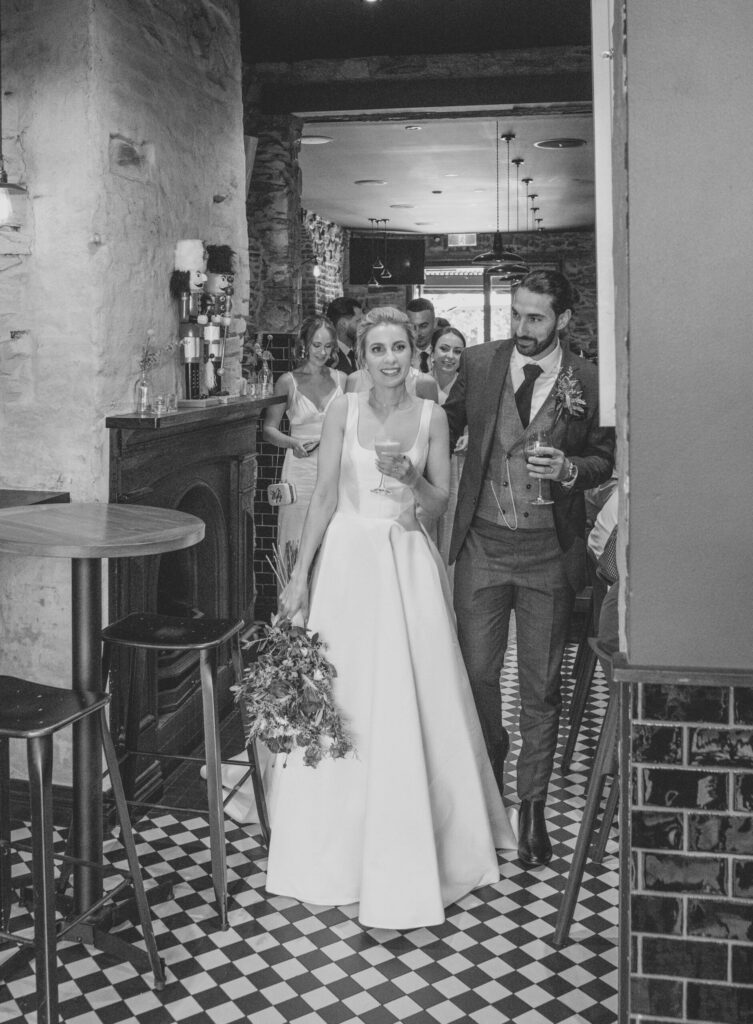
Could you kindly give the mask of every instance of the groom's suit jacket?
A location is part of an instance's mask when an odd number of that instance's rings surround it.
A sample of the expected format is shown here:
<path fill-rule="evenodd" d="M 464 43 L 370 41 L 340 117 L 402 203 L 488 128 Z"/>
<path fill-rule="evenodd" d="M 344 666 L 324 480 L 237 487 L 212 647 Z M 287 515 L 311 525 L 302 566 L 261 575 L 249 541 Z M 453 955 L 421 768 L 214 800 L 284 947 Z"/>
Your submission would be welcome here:
<path fill-rule="evenodd" d="M 348 375 L 354 372 L 354 369 L 349 360 L 338 345 L 337 350 L 337 362 L 334 368 Z"/>
<path fill-rule="evenodd" d="M 598 374 L 595 366 L 563 348 L 561 370 L 572 367 L 574 376 L 580 382 L 586 410 L 580 419 L 563 412 L 552 429 L 553 446 L 563 451 L 579 470 L 574 486 L 567 488 L 555 483 L 551 487 L 554 522 L 569 581 L 577 592 L 585 583 L 585 536 L 586 516 L 583 492 L 609 479 L 614 465 L 615 433 L 613 428 L 600 427 L 598 416 Z M 476 510 L 489 463 L 497 418 L 514 344 L 513 339 L 476 345 L 464 351 L 457 379 L 443 408 L 448 417 L 452 446 L 468 425 L 468 446 L 459 490 L 449 556 L 450 562 L 454 562 L 462 546 Z"/>

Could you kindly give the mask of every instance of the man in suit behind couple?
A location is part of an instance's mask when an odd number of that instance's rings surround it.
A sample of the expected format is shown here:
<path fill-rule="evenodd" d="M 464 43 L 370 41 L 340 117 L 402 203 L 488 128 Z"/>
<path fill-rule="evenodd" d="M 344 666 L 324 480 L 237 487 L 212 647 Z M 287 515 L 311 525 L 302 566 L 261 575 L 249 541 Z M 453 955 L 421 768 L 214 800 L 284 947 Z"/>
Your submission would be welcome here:
<path fill-rule="evenodd" d="M 525 867 L 547 864 L 553 854 L 545 823 L 545 802 L 556 746 L 560 707 L 560 671 L 575 595 L 585 583 L 585 491 L 609 479 L 614 466 L 615 430 L 599 426 L 597 368 L 560 345 L 559 336 L 571 318 L 574 303 L 571 283 L 559 272 L 544 270 L 530 272 L 514 290 L 512 301 L 512 339 L 470 347 L 464 352 L 457 380 L 444 407 L 449 421 L 452 447 L 468 425 L 468 449 L 460 485 L 449 559 L 456 561 L 454 595 L 459 637 L 492 764 L 501 790 L 509 740 L 501 719 L 500 675 L 508 640 L 510 615 L 514 609 L 516 621 L 522 750 L 517 765 L 517 785 L 520 802 L 518 853 Z M 552 442 L 539 454 L 526 460 L 525 443 L 532 430 L 547 429 Z M 541 480 L 552 504 L 531 504 Z"/>

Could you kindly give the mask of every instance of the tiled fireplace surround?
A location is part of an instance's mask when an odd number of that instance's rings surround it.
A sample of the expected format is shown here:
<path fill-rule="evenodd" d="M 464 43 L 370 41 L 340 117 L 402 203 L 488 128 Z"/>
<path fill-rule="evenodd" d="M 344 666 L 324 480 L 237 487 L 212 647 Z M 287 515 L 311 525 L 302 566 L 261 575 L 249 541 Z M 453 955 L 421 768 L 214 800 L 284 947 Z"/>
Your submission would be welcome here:
<path fill-rule="evenodd" d="M 632 1021 L 704 1021 L 740 1024 L 753 1021 L 753 677 L 750 673 L 642 669 L 616 665 L 615 679 L 623 688 L 623 709 L 632 708 L 632 721 L 623 720 L 623 736 L 630 736 L 628 774 L 631 796 L 630 966 L 632 979 L 630 1005 Z"/>

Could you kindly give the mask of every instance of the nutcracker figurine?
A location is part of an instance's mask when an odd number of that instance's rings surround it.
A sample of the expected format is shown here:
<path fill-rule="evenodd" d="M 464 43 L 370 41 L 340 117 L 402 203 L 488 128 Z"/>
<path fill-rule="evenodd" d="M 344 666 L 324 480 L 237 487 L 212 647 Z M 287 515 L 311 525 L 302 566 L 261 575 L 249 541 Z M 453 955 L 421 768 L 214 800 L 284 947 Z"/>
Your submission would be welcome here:
<path fill-rule="evenodd" d="M 203 241 L 199 239 L 188 239 L 178 241 L 175 248 L 174 269 L 170 279 L 170 294 L 180 302 L 180 323 L 198 322 L 204 293 L 203 289 L 207 279 L 206 269 L 207 257 Z"/>
<path fill-rule="evenodd" d="M 207 278 L 203 286 L 204 291 L 199 322 L 204 324 L 205 357 L 204 370 L 204 382 L 205 392 L 210 395 L 221 394 L 225 346 L 231 319 L 235 253 L 228 245 L 207 245 Z"/>

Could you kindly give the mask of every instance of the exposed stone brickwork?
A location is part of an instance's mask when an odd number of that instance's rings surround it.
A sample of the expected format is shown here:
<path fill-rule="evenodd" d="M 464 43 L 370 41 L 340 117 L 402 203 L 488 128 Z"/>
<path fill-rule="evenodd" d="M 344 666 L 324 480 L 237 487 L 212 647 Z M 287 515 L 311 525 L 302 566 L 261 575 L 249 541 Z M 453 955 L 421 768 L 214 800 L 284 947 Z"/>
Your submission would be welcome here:
<path fill-rule="evenodd" d="M 480 77 L 496 78 L 509 75 L 554 75 L 577 72 L 591 73 L 591 49 L 587 46 L 546 47 L 546 60 L 542 60 L 542 49 L 510 50 L 481 53 L 381 56 L 332 60 L 309 60 L 290 63 L 260 63 L 246 68 L 249 85 L 252 81 L 291 84 L 330 82 L 374 81 L 381 78 L 404 79 L 447 77 L 451 78 Z"/>
<path fill-rule="evenodd" d="M 300 174 L 297 157 L 302 122 L 289 115 L 259 118 L 248 130 L 258 137 L 258 141 L 247 205 L 250 279 L 249 324 L 252 330 L 275 334 L 296 330 L 300 315 Z"/>
<path fill-rule="evenodd" d="M 349 235 L 348 231 L 339 225 L 324 220 L 315 213 L 304 211 L 302 218 L 301 249 L 302 263 L 302 317 L 323 313 L 329 302 L 343 294 L 344 264 Z M 313 268 L 317 264 L 319 268 L 319 277 L 313 275 Z"/>
<path fill-rule="evenodd" d="M 598 351 L 597 299 L 595 237 L 593 231 L 515 232 L 505 236 L 505 245 L 521 255 L 534 269 L 538 266 L 549 266 L 562 271 L 578 290 L 578 304 L 566 336 L 572 347 L 592 357 L 596 356 Z M 447 249 L 446 236 L 437 236 L 440 241 L 434 241 L 434 236 L 427 236 L 426 265 L 441 263 L 470 263 L 475 255 L 490 250 L 493 240 L 493 234 L 478 234 L 476 247 Z"/>

